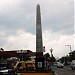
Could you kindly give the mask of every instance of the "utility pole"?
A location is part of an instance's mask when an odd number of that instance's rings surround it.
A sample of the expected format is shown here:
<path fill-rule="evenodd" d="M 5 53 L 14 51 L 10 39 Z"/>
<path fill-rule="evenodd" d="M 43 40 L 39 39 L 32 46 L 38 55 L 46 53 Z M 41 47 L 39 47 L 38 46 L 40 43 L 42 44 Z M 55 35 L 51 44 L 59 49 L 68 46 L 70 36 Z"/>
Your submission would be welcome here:
<path fill-rule="evenodd" d="M 71 45 L 66 45 L 64 46 L 69 46 L 70 48 L 70 52 L 72 52 Z"/>
<path fill-rule="evenodd" d="M 70 48 L 70 60 L 72 60 L 72 52 L 71 45 L 66 45 L 64 46 L 69 46 Z"/>

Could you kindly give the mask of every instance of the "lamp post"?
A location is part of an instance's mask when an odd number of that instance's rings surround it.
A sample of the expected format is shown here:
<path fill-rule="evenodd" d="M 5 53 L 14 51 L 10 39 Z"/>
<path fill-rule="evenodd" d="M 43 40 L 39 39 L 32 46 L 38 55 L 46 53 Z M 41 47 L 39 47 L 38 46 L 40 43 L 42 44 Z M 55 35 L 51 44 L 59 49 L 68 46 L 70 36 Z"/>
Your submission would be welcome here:
<path fill-rule="evenodd" d="M 53 49 L 51 47 L 50 52 L 51 52 L 51 56 L 52 66 L 53 64 L 53 53 L 52 55 Z"/>
<path fill-rule="evenodd" d="M 50 50 L 51 54 L 51 58 L 53 55 L 52 54 L 53 50 L 52 47 Z"/>

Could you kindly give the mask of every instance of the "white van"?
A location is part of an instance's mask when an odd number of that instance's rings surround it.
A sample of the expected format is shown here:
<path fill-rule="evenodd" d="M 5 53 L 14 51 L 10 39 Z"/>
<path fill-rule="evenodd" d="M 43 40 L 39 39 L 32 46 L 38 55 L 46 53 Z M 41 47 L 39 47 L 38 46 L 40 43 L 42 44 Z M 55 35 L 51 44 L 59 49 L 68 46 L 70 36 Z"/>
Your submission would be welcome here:
<path fill-rule="evenodd" d="M 61 62 L 57 62 L 57 67 L 59 68 L 63 68 L 64 66 Z"/>

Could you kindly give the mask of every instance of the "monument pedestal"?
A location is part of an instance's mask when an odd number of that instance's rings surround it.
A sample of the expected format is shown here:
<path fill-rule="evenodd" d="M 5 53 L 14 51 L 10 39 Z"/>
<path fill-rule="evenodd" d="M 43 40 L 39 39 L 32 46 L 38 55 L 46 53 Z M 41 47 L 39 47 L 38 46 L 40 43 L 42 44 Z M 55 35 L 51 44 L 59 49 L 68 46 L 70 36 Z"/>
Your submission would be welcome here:
<path fill-rule="evenodd" d="M 38 72 L 43 71 L 44 71 L 44 61 L 43 52 L 39 52 L 37 53 L 36 54 L 35 63 L 36 67 L 36 71 L 40 71 Z"/>
<path fill-rule="evenodd" d="M 35 59 L 36 71 L 40 71 L 38 72 L 42 71 L 40 72 L 44 71 L 44 58 L 35 58 Z"/>

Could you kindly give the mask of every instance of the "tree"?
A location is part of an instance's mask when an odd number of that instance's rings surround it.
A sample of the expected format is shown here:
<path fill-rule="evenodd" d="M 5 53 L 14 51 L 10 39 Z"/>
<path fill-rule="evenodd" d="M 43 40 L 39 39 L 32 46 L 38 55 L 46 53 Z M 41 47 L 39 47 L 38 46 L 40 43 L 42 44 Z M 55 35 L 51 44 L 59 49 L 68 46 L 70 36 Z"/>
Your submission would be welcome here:
<path fill-rule="evenodd" d="M 47 54 L 44 54 L 45 59 L 46 58 L 50 58 L 50 54 L 49 53 L 45 53 Z"/>
<path fill-rule="evenodd" d="M 50 59 L 51 62 L 55 62 L 56 60 L 54 56 L 52 54 L 52 57 Z"/>
<path fill-rule="evenodd" d="M 0 51 L 4 51 L 4 49 L 2 48 L 0 48 Z"/>

